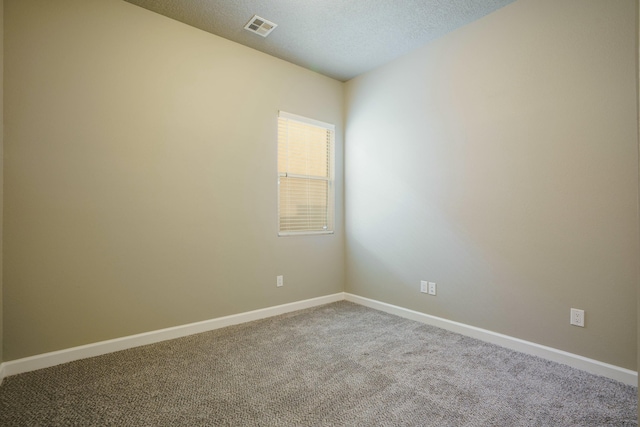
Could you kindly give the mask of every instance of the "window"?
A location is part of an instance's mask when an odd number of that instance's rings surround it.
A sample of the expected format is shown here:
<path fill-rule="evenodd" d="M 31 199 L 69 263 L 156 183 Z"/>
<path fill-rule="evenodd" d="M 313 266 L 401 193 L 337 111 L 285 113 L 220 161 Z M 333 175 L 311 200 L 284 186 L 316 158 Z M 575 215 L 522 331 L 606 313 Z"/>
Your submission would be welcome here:
<path fill-rule="evenodd" d="M 278 204 L 279 235 L 316 234 L 324 234 L 333 233 L 334 211 L 334 143 L 335 127 L 333 125 L 280 111 L 278 119 Z"/>

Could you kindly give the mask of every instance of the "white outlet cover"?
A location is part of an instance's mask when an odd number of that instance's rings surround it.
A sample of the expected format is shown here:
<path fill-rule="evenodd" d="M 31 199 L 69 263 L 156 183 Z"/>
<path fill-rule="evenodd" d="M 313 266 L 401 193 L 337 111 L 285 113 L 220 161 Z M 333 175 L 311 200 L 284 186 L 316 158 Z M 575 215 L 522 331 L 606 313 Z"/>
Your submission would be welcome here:
<path fill-rule="evenodd" d="M 584 327 L 584 321 L 585 317 L 584 310 L 577 309 L 571 308 L 571 311 L 570 324 L 575 326 Z"/>
<path fill-rule="evenodd" d="M 436 296 L 436 283 L 434 282 L 428 282 L 428 294 Z"/>
<path fill-rule="evenodd" d="M 282 287 L 283 285 L 283 276 L 279 275 L 281 276 L 277 276 L 277 287 Z"/>
<path fill-rule="evenodd" d="M 421 281 L 420 284 L 420 292 L 424 293 L 428 293 L 428 282 L 426 281 Z"/>

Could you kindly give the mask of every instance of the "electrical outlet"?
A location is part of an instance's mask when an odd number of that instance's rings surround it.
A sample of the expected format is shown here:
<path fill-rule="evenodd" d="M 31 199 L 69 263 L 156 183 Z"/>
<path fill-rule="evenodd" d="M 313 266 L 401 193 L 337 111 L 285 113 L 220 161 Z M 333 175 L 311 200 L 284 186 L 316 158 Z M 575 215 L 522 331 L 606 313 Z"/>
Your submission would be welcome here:
<path fill-rule="evenodd" d="M 428 282 L 428 294 L 431 295 L 435 296 L 436 294 L 436 283 L 434 282 Z"/>
<path fill-rule="evenodd" d="M 283 285 L 283 277 L 284 276 L 280 275 L 278 276 L 277 277 L 277 287 L 282 287 Z"/>
<path fill-rule="evenodd" d="M 428 293 L 428 282 L 426 281 L 421 281 L 420 284 L 420 292 L 424 293 Z"/>
<path fill-rule="evenodd" d="M 571 308 L 571 313 L 570 324 L 575 326 L 584 327 L 585 315 L 584 310 L 577 309 Z"/>

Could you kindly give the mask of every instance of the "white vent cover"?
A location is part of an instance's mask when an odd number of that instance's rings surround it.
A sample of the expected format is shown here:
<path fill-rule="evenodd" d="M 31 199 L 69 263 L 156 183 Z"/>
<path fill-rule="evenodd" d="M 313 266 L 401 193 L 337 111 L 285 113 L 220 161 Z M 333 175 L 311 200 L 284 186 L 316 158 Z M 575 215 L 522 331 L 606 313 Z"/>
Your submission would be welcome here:
<path fill-rule="evenodd" d="M 254 15 L 244 28 L 249 31 L 259 35 L 265 37 L 278 25 L 258 16 Z"/>

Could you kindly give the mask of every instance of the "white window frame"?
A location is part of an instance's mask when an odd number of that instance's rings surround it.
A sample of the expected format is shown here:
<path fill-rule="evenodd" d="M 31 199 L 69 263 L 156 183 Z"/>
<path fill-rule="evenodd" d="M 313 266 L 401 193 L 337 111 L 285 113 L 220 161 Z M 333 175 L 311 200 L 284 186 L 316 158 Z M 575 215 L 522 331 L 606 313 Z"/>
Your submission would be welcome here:
<path fill-rule="evenodd" d="M 328 177 L 324 177 L 307 175 L 298 175 L 285 172 L 280 172 L 277 166 L 277 181 L 278 187 L 277 191 L 278 197 L 277 204 L 278 208 L 277 218 L 278 222 L 277 227 L 279 236 L 325 235 L 334 233 L 335 221 L 335 125 L 306 117 L 282 111 L 278 111 L 278 126 L 281 118 L 321 128 L 331 132 L 328 165 Z M 327 230 L 315 230 L 285 231 L 281 231 L 281 219 L 280 204 L 281 200 L 280 181 L 281 177 L 287 177 L 314 180 L 323 180 L 328 182 L 327 198 Z M 277 147 L 278 155 L 276 161 L 278 161 L 280 148 L 279 133 L 278 136 Z"/>

